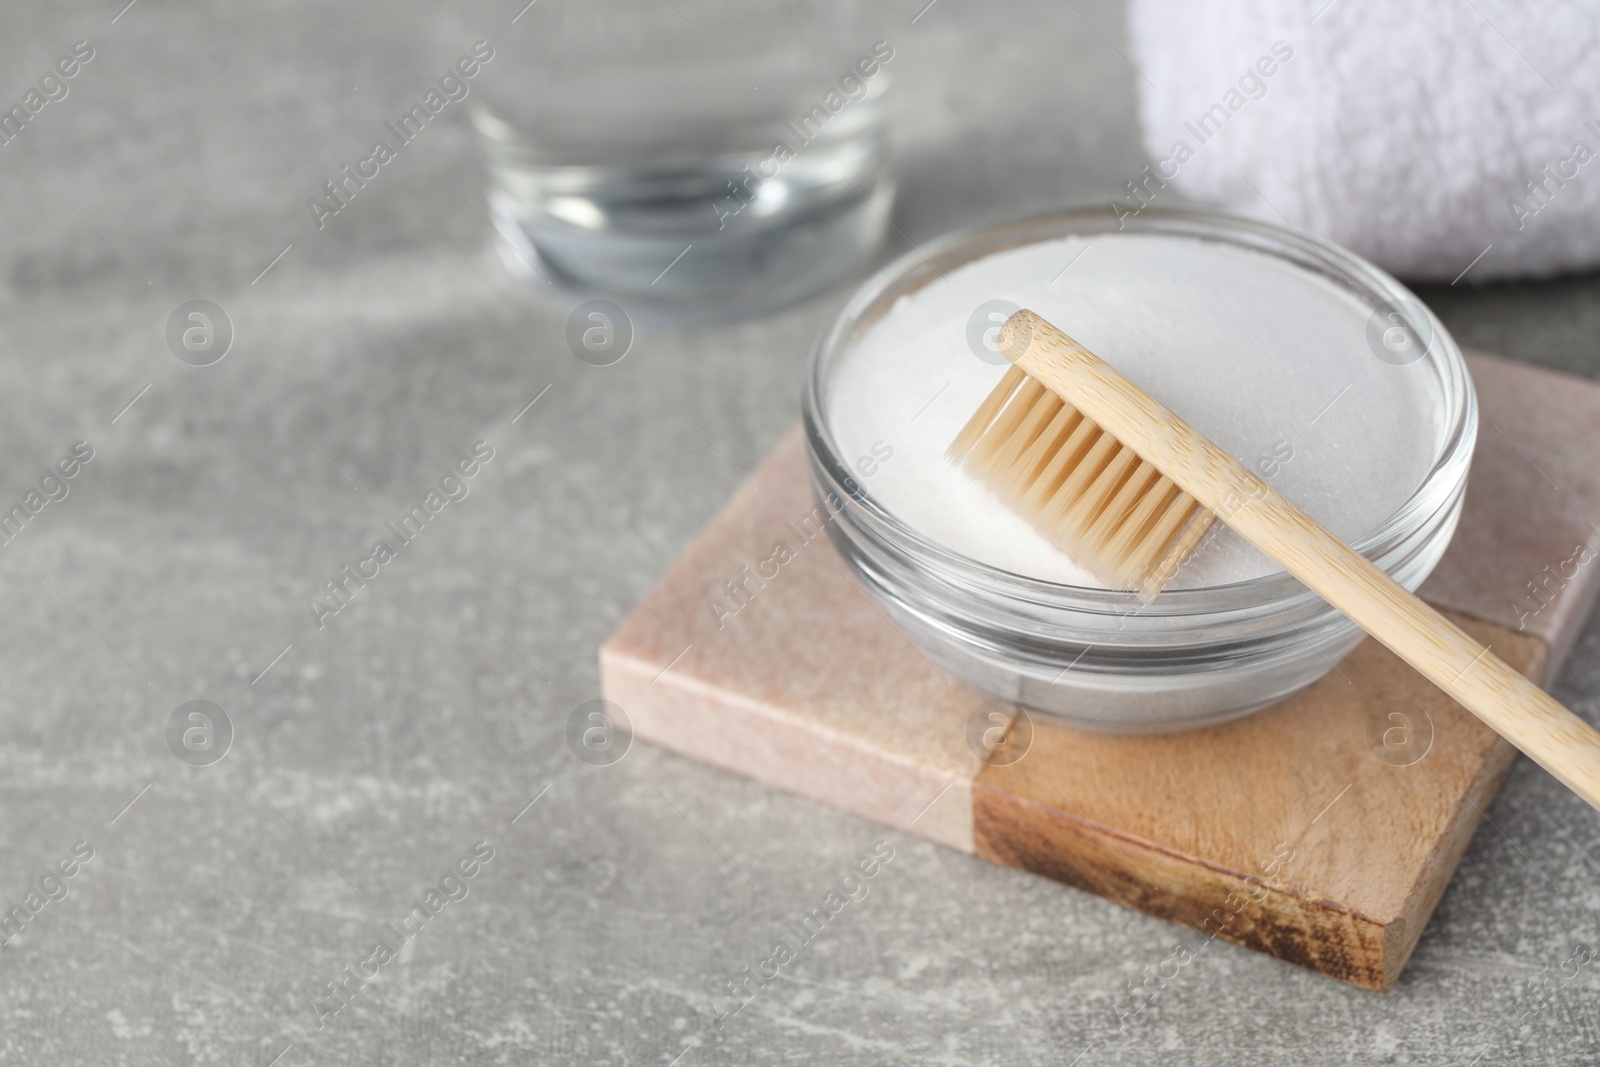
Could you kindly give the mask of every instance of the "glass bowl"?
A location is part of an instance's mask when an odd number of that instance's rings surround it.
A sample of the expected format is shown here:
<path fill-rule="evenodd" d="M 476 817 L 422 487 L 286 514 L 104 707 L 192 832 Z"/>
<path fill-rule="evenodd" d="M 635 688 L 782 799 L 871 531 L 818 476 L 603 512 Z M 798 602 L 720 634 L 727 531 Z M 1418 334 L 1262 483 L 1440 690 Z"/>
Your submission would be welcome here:
<path fill-rule="evenodd" d="M 1234 584 L 1170 590 L 1144 605 L 1133 592 L 1057 584 L 1005 571 L 948 549 L 901 521 L 853 477 L 828 425 L 829 391 L 842 353 L 896 300 L 972 260 L 1021 245 L 1078 234 L 1153 233 L 1227 243 L 1279 257 L 1331 280 L 1377 311 L 1399 308 L 1416 336 L 1430 339 L 1420 361 L 1425 367 L 1439 426 L 1433 462 L 1415 492 L 1385 520 L 1351 545 L 1409 590 L 1421 585 L 1452 538 L 1459 516 L 1477 429 L 1476 397 L 1459 348 L 1440 322 L 1399 281 L 1344 249 L 1266 224 L 1208 212 L 1149 209 L 1120 221 L 1101 208 L 1060 213 L 950 235 L 891 264 L 862 285 L 821 337 L 810 360 L 803 401 L 805 434 L 815 494 L 836 518 L 828 524 L 829 536 L 847 564 L 901 630 L 938 666 L 981 692 L 1086 728 L 1117 731 L 1167 730 L 1221 722 L 1270 705 L 1327 673 L 1364 635 L 1341 614 L 1282 570 Z"/>

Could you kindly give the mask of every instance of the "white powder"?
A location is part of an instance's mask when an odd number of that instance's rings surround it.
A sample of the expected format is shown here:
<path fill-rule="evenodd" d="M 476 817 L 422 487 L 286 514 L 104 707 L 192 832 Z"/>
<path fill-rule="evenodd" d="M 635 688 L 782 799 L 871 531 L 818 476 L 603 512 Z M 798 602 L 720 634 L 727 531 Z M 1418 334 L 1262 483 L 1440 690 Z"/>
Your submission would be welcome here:
<path fill-rule="evenodd" d="M 1247 465 L 1346 541 L 1357 539 L 1394 513 L 1420 485 L 1439 448 L 1441 432 L 1426 362 L 1397 368 L 1376 358 L 1365 337 L 1371 309 L 1330 281 L 1277 258 L 1217 242 L 1171 236 L 1118 234 L 1054 240 L 1013 249 L 965 265 L 900 300 L 842 356 L 826 401 L 832 430 L 845 458 L 869 455 L 875 442 L 888 442 L 895 455 L 862 483 L 866 491 L 906 524 L 950 549 L 1003 570 L 1063 584 L 1101 585 L 944 456 L 950 441 L 1002 375 L 1005 367 L 979 359 L 967 344 L 968 317 L 986 301 L 1001 299 L 1034 310 L 1104 359 Z M 1281 569 L 1230 531 L 1218 528 L 1172 581 L 1175 588 L 1211 586 L 1255 578 Z"/>

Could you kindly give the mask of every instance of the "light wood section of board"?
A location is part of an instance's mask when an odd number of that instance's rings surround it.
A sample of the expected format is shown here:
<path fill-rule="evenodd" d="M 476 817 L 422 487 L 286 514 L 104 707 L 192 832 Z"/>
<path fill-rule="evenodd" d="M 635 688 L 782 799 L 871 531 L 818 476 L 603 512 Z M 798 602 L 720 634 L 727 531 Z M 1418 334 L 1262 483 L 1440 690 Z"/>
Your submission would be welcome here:
<path fill-rule="evenodd" d="M 1322 680 L 1263 713 L 1214 728 L 1150 738 L 1076 732 L 1035 716 L 1029 754 L 1011 766 L 987 766 L 977 777 L 973 803 L 977 852 L 995 862 L 1030 870 L 1190 927 L 1202 940 L 1217 936 L 1368 988 L 1388 989 L 1397 977 L 1515 753 L 1513 748 L 1382 646 L 1369 638 Z M 1545 645 L 1536 639 L 1458 616 L 1459 622 L 1537 678 L 1545 663 Z"/>

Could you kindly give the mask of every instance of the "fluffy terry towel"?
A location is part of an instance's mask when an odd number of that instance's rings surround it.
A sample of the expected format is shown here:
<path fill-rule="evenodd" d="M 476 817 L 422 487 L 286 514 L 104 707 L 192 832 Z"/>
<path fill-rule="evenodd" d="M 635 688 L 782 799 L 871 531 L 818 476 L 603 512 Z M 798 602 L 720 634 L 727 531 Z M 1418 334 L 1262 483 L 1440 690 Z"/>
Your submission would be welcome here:
<path fill-rule="evenodd" d="M 1406 278 L 1451 281 L 1467 270 L 1465 282 L 1600 267 L 1600 10 L 1587 3 L 1517 3 L 1512 0 L 1129 0 L 1128 16 L 1145 145 L 1152 161 L 1116 202 L 1119 213 L 1160 201 L 1165 190 L 1328 238 Z"/>

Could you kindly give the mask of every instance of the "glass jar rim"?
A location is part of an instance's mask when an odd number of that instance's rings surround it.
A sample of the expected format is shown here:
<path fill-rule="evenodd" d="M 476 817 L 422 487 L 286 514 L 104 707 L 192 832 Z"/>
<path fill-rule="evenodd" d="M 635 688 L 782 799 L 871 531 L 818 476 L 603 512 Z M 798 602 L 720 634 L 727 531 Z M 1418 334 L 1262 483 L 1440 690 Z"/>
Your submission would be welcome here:
<path fill-rule="evenodd" d="M 1378 559 L 1451 503 L 1465 481 L 1477 434 L 1477 402 L 1470 376 L 1457 344 L 1431 310 L 1397 279 L 1360 257 L 1326 241 L 1260 221 L 1201 209 L 1149 209 L 1120 217 L 1102 206 L 1049 212 L 998 225 L 979 225 L 958 229 L 895 259 L 862 283 L 819 338 L 808 365 L 803 396 L 804 431 L 814 470 L 842 490 L 840 500 L 893 539 L 896 547 L 962 585 L 977 586 L 1032 602 L 1089 611 L 1137 611 L 1142 615 L 1190 615 L 1261 607 L 1263 602 L 1285 604 L 1314 595 L 1283 569 L 1233 583 L 1166 591 L 1147 605 L 1134 592 L 1058 583 L 1011 572 L 950 549 L 897 518 L 852 477 L 828 425 L 824 401 L 829 370 L 857 336 L 899 298 L 941 277 L 943 271 L 1006 249 L 1058 238 L 1115 233 L 1152 233 L 1218 241 L 1277 256 L 1344 286 L 1373 310 L 1398 302 L 1427 316 L 1429 344 L 1419 361 L 1427 363 L 1437 378 L 1444 402 L 1441 441 L 1432 463 L 1410 498 L 1374 528 L 1352 542 L 1350 547 L 1370 559 Z"/>

